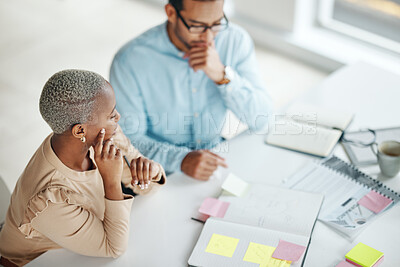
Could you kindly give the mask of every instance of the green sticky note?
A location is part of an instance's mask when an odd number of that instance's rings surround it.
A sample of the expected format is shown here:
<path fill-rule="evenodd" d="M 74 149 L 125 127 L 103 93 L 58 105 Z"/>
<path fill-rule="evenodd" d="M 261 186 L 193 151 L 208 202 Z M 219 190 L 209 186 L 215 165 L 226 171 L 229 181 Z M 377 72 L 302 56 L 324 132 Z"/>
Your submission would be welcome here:
<path fill-rule="evenodd" d="M 366 267 L 372 267 L 384 254 L 381 252 L 360 242 L 352 249 L 345 255 L 346 259 L 361 266 Z"/>
<path fill-rule="evenodd" d="M 239 239 L 222 235 L 217 234 L 213 234 L 206 248 L 206 252 L 215 254 L 227 257 L 232 257 L 239 241 Z"/>
<path fill-rule="evenodd" d="M 261 244 L 250 242 L 244 257 L 243 260 L 244 261 L 260 264 L 259 266 L 262 267 L 289 267 L 292 261 L 288 261 L 272 258 L 272 255 L 276 248 L 274 247 L 269 246 Z"/>

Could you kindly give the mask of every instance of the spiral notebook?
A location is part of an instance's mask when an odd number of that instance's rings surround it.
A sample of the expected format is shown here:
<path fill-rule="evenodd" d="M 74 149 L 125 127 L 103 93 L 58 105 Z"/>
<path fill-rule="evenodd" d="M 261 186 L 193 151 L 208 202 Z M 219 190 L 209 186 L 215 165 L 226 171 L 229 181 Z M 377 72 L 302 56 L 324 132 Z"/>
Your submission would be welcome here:
<path fill-rule="evenodd" d="M 400 201 L 400 195 L 384 185 L 356 168 L 355 165 L 347 163 L 336 157 L 332 157 L 319 161 L 312 162 L 297 173 L 284 182 L 286 187 L 293 189 L 324 194 L 324 199 L 318 219 L 330 226 L 351 240 L 355 237 L 377 217 L 392 207 Z"/>

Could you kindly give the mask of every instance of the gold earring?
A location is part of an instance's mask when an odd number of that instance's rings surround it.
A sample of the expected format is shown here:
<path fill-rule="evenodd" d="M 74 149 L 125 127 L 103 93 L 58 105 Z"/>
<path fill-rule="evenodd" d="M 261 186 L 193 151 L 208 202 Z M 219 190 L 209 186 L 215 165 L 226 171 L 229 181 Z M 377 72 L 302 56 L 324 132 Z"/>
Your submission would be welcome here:
<path fill-rule="evenodd" d="M 86 139 L 84 135 L 80 140 L 81 140 L 81 142 L 85 143 L 86 141 Z"/>

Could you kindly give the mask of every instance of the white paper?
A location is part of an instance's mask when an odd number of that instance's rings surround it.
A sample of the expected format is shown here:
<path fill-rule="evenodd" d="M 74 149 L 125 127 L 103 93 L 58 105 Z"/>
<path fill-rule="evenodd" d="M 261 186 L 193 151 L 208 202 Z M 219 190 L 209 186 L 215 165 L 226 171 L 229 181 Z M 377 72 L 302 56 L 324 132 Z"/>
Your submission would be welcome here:
<path fill-rule="evenodd" d="M 323 198 L 322 194 L 316 194 L 287 189 L 278 187 L 261 184 L 251 184 L 249 191 L 243 197 L 239 198 L 233 196 L 221 195 L 218 199 L 231 203 L 224 217 L 224 220 L 244 224 L 290 233 L 307 236 L 311 235 L 312 229 L 320 209 Z"/>

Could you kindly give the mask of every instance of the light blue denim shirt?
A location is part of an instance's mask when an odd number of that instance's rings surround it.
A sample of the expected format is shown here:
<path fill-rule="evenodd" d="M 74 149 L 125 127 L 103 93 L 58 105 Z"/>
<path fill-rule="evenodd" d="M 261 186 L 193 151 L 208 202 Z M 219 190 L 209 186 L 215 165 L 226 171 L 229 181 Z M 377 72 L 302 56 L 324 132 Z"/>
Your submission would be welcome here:
<path fill-rule="evenodd" d="M 180 51 L 171 43 L 166 29 L 167 23 L 163 23 L 147 31 L 129 42 L 121 48 L 114 58 L 110 71 L 110 82 L 115 91 L 117 103 L 117 109 L 121 115 L 120 125 L 135 147 L 144 155 L 162 164 L 168 174 L 180 170 L 181 162 L 188 152 L 198 149 L 208 149 L 221 142 L 221 132 L 227 109 L 231 110 L 236 116 L 247 124 L 251 130 L 258 130 L 264 128 L 267 123 L 267 115 L 271 112 L 272 104 L 270 98 L 262 85 L 255 57 L 253 43 L 249 35 L 239 26 L 231 24 L 226 30 L 219 33 L 215 39 L 216 48 L 223 64 L 230 67 L 233 71 L 233 78 L 228 85 L 217 85 L 201 71 L 194 72 L 188 63 L 188 59 L 183 58 L 184 53 Z"/>

